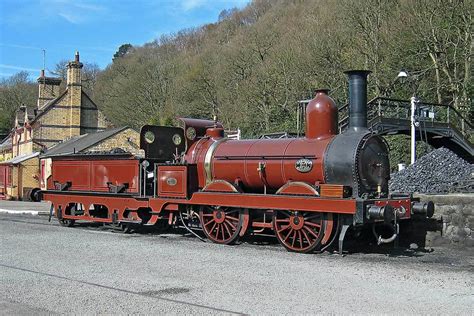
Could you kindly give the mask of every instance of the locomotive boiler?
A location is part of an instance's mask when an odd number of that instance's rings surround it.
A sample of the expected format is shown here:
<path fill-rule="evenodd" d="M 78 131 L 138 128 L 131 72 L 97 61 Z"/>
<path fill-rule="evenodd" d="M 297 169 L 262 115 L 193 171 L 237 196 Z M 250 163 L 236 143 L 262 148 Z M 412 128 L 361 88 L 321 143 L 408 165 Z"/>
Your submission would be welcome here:
<path fill-rule="evenodd" d="M 355 198 L 365 194 L 372 197 L 387 196 L 390 167 L 388 157 L 388 148 L 383 138 L 372 134 L 367 128 L 366 108 L 367 98 L 367 79 L 368 71 L 347 71 L 349 78 L 350 114 L 349 129 L 345 132 L 338 135 L 338 110 L 334 102 L 328 95 L 328 89 L 317 90 L 314 98 L 309 103 L 306 109 L 306 117 L 305 138 L 273 139 L 231 140 L 224 138 L 222 127 L 209 129 L 205 143 L 197 142 L 192 144 L 185 157 L 186 162 L 198 165 L 203 172 L 200 176 L 200 188 L 216 180 L 224 180 L 233 184 L 244 192 L 259 192 L 274 193 L 283 188 L 287 183 L 298 182 L 314 185 L 327 184 L 344 185 Z"/>
<path fill-rule="evenodd" d="M 194 234 L 199 230 L 211 241 L 223 244 L 235 243 L 240 237 L 250 234 L 272 234 L 287 250 L 299 252 L 323 251 L 337 240 L 340 253 L 348 227 L 362 227 L 366 225 L 384 225 L 392 228 L 393 234 L 387 238 L 377 235 L 378 244 L 394 241 L 399 233 L 398 221 L 431 217 L 434 210 L 433 202 L 423 203 L 408 194 L 393 196 L 388 191 L 389 170 L 388 147 L 383 138 L 370 132 L 367 127 L 367 71 L 349 71 L 349 124 L 345 131 L 338 133 L 338 109 L 326 90 L 318 90 L 306 109 L 305 136 L 300 138 L 231 140 L 225 137 L 222 124 L 209 120 L 181 118 L 182 127 L 153 126 L 147 125 L 142 128 L 140 146 L 144 151 L 144 157 L 137 157 L 127 154 L 104 155 L 98 154 L 57 156 L 47 157 L 42 178 L 44 185 L 42 197 L 52 203 L 51 211 L 63 225 L 70 226 L 77 220 L 108 223 L 121 227 L 128 232 L 131 227 L 161 225 L 182 226 Z"/>

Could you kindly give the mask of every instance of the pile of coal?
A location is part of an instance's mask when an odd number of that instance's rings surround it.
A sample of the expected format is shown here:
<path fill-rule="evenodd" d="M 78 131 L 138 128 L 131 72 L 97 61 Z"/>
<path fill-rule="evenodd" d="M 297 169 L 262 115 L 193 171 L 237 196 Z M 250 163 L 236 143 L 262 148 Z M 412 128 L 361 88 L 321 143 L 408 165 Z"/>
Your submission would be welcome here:
<path fill-rule="evenodd" d="M 468 192 L 474 190 L 474 164 L 469 163 L 451 151 L 445 148 L 439 148 L 418 159 L 414 164 L 392 175 L 389 184 L 390 192 L 411 193 L 418 192 L 416 193 L 438 194 L 454 192 Z"/>

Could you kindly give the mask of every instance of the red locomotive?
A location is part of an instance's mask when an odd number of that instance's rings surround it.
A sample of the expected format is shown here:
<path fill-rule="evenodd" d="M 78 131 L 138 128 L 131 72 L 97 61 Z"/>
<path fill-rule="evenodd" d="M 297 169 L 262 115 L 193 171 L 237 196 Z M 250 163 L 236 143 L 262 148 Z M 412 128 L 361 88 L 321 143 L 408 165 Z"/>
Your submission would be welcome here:
<path fill-rule="evenodd" d="M 340 252 L 347 227 L 381 223 L 394 228 L 393 237 L 386 239 L 379 237 L 379 243 L 393 241 L 398 233 L 397 221 L 409 219 L 415 214 L 431 217 L 434 211 L 433 202 L 423 203 L 409 195 L 393 196 L 388 193 L 389 170 L 388 148 L 383 138 L 373 134 L 367 128 L 367 71 L 349 71 L 350 124 L 345 132 L 337 135 L 337 107 L 325 90 L 317 90 L 315 98 L 307 105 L 305 136 L 300 138 L 235 140 L 225 139 L 222 124 L 213 121 L 181 118 L 184 127 L 144 126 L 141 132 L 141 145 L 146 157 L 140 158 L 127 154 L 103 155 L 74 155 L 50 157 L 42 161 L 43 184 L 42 199 L 52 202 L 52 210 L 62 225 L 72 226 L 76 220 L 117 224 L 128 230 L 133 225 L 154 225 L 164 222 L 171 224 L 182 223 L 187 229 L 200 227 L 208 239 L 216 243 L 229 244 L 248 233 L 263 233 L 272 231 L 282 245 L 290 251 L 307 252 L 326 249 L 338 236 Z"/>

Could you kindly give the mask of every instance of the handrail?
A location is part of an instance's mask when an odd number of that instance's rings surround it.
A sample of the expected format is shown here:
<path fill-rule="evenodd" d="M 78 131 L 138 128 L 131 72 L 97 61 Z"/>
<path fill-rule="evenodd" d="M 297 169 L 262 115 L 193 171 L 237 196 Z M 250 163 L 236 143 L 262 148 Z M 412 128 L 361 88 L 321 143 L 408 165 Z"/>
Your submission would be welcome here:
<path fill-rule="evenodd" d="M 440 123 L 447 124 L 460 130 L 462 136 L 468 139 L 472 137 L 472 129 L 474 129 L 474 124 L 467 119 L 456 109 L 452 105 L 423 102 L 418 102 L 419 106 L 431 107 L 432 112 L 436 108 L 445 108 L 442 110 L 437 112 L 438 114 L 435 118 L 431 118 L 431 121 Z M 385 113 L 388 118 L 393 117 L 400 118 L 400 109 L 407 110 L 411 109 L 411 103 L 407 100 L 396 99 L 381 97 L 375 97 L 369 101 L 367 105 L 368 109 L 367 118 L 371 120 L 376 117 L 383 117 Z M 348 103 L 338 109 L 340 115 L 344 115 L 339 121 L 339 126 L 340 130 L 344 129 L 348 124 L 349 114 L 349 105 Z M 395 108 L 398 110 L 394 113 L 387 113 L 387 108 Z M 409 118 L 410 112 L 402 111 L 403 118 Z M 424 121 L 429 121 L 430 119 L 423 118 Z"/>

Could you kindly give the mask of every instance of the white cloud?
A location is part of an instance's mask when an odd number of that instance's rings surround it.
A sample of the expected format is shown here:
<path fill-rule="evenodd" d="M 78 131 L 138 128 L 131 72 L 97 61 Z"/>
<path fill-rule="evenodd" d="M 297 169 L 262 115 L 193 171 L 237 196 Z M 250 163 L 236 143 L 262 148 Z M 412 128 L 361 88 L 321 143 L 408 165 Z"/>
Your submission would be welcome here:
<path fill-rule="evenodd" d="M 10 44 L 0 43 L 0 46 L 6 47 L 17 48 L 25 49 L 38 50 L 42 50 L 42 48 L 33 46 L 24 45 Z"/>
<path fill-rule="evenodd" d="M 204 0 L 184 0 L 182 3 L 182 8 L 186 11 L 192 10 L 206 4 L 206 1 Z"/>
<path fill-rule="evenodd" d="M 59 16 L 63 18 L 67 21 L 73 24 L 79 24 L 80 22 L 80 18 L 71 14 L 67 13 L 58 13 Z"/>
<path fill-rule="evenodd" d="M 39 72 L 40 70 L 41 69 L 30 68 L 18 66 L 5 64 L 0 64 L 0 68 L 10 69 L 23 71 L 34 72 Z"/>
<path fill-rule="evenodd" d="M 238 6 L 239 7 L 244 5 L 248 3 L 250 1 L 248 0 L 182 0 L 181 5 L 182 9 L 185 11 L 189 11 L 202 7 L 216 7 L 216 6 L 224 4 L 230 7 L 234 6 Z"/>

